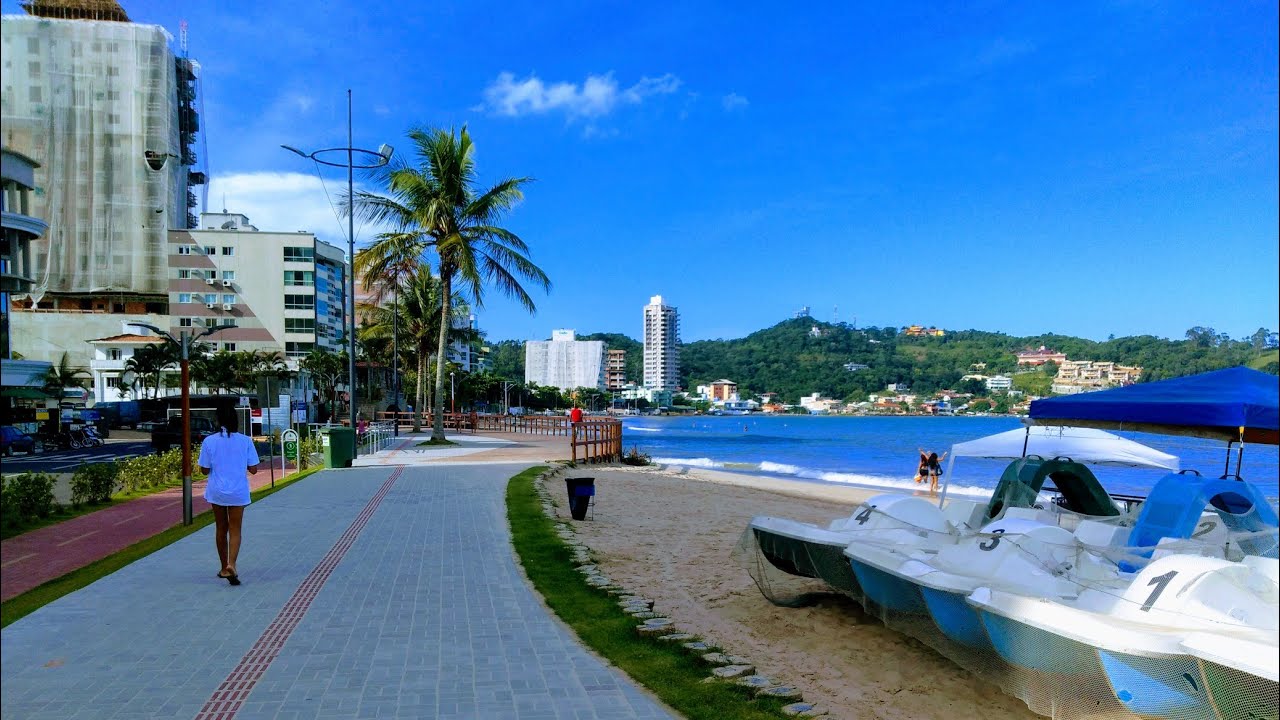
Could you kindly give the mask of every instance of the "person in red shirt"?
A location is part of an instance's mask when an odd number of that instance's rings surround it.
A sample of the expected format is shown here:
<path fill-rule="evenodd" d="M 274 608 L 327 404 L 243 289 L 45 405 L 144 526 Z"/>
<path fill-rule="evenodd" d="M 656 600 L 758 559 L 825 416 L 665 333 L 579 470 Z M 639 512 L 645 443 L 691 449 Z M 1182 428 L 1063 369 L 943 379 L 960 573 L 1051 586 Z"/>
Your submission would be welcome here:
<path fill-rule="evenodd" d="M 577 407 L 573 407 L 570 413 L 570 419 L 572 423 L 578 423 L 582 422 L 583 418 L 583 413 L 581 409 Z"/>

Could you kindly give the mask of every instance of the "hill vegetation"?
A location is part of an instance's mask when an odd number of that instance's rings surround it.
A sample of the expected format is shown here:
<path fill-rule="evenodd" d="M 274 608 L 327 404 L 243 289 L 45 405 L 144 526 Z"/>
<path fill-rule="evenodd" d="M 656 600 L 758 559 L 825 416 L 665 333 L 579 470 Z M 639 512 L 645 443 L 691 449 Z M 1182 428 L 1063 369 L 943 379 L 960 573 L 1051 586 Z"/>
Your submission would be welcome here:
<path fill-rule="evenodd" d="M 1276 375 L 1280 370 L 1276 333 L 1261 328 L 1248 338 L 1234 339 L 1205 327 L 1190 328 L 1181 341 L 1144 335 L 1096 341 L 1051 333 L 1024 337 L 974 330 L 949 332 L 941 337 L 907 336 L 895 328 L 855 328 L 847 324 L 829 324 L 806 318 L 788 320 L 740 339 L 695 341 L 681 346 L 681 386 L 690 389 L 724 377 L 736 382 L 743 397 L 773 391 L 781 402 L 794 403 L 811 392 L 846 401 L 859 401 L 895 382 L 919 394 L 947 389 L 983 394 L 982 382 L 960 380 L 969 373 L 1013 375 L 1015 388 L 1034 395 L 1047 394 L 1056 368 L 1015 374 L 1017 351 L 1043 346 L 1065 353 L 1069 359 L 1103 361 L 1144 367 L 1142 381 L 1159 380 L 1244 364 Z M 493 374 L 523 380 L 523 344 L 517 341 L 503 341 L 490 345 Z M 621 334 L 597 333 L 578 337 L 584 340 L 603 340 L 608 347 L 627 350 L 628 380 L 640 381 L 642 343 Z"/>

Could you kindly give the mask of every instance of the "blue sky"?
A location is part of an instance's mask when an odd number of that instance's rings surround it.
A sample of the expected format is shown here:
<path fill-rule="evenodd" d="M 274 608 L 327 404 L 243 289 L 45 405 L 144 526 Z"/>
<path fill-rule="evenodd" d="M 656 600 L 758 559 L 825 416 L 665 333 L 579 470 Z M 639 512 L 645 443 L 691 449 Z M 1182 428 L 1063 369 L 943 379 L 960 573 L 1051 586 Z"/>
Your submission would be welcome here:
<path fill-rule="evenodd" d="M 1146 333 L 1177 338 L 1197 324 L 1239 336 L 1280 325 L 1278 274 L 1277 9 L 1275 2 L 863 4 L 810 5 L 800 14 L 771 4 L 705 4 L 304 2 L 222 3 L 123 0 L 132 19 L 177 29 L 187 19 L 191 55 L 202 62 L 214 208 L 245 211 L 263 229 L 308 229 L 346 244 L 310 165 L 278 149 L 281 143 L 313 148 L 345 141 L 345 90 L 354 88 L 357 145 L 408 147 L 403 134 L 410 125 L 470 125 L 483 180 L 523 174 L 538 179 L 508 221 L 555 283 L 534 317 L 494 293 L 479 320 L 492 339 L 546 338 L 555 327 L 640 334 L 642 307 L 654 293 L 680 308 L 684 340 L 738 337 L 773 324 L 807 304 L 816 318 L 890 327 L 916 323 L 1027 334 L 1051 331 L 1094 338 Z M 341 189 L 344 172 L 325 175 L 330 193 Z"/>

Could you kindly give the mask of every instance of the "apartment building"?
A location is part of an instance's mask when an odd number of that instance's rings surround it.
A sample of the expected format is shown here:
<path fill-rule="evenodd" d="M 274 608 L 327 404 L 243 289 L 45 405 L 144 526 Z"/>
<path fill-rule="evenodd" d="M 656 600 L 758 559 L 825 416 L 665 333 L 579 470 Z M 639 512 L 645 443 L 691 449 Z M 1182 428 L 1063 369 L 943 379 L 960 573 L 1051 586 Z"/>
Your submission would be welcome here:
<path fill-rule="evenodd" d="M 1060 365 L 1068 360 L 1066 354 L 1049 349 L 1042 345 L 1038 349 L 1021 351 L 1016 354 L 1017 362 L 1017 366 L 1022 367 L 1038 367 L 1050 362 L 1052 362 Z"/>
<path fill-rule="evenodd" d="M 343 250 L 319 240 L 311 232 L 261 232 L 243 214 L 203 212 L 197 229 L 172 231 L 169 235 L 169 323 L 172 331 L 198 331 L 222 325 L 236 325 L 210 338 L 217 349 L 278 351 L 294 362 L 315 349 L 337 352 L 344 348 L 344 292 L 347 267 Z"/>
<path fill-rule="evenodd" d="M 619 349 L 609 349 L 607 352 L 605 389 L 611 392 L 619 392 L 627 386 L 626 370 L 626 351 Z"/>
<path fill-rule="evenodd" d="M 1066 361 L 1062 363 L 1050 389 L 1057 394 L 1078 394 L 1136 382 L 1143 371 L 1143 367 L 1119 365 L 1113 362 L 1077 361 Z"/>
<path fill-rule="evenodd" d="M 38 163 L 22 154 L 0 147 L 0 358 L 11 359 L 9 332 L 10 294 L 29 292 L 33 283 L 30 246 L 31 242 L 42 236 L 47 229 L 47 224 L 41 219 L 30 214 L 32 193 L 35 188 L 34 173 Z"/>
<path fill-rule="evenodd" d="M 652 296 L 649 303 L 644 307 L 643 314 L 644 321 L 643 334 L 643 384 L 646 388 L 671 392 L 678 389 L 679 353 L 680 349 L 678 308 L 664 304 L 662 296 Z"/>
<path fill-rule="evenodd" d="M 554 330 L 550 341 L 527 341 L 525 347 L 525 382 L 567 390 L 581 387 L 604 388 L 605 353 L 603 341 L 578 341 L 573 330 Z"/>

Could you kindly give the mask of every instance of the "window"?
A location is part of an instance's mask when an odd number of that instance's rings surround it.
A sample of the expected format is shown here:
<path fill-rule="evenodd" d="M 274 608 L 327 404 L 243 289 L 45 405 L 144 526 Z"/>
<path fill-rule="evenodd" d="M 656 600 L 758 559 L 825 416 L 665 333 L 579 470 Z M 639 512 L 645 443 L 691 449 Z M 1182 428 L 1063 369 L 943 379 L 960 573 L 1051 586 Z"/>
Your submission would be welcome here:
<path fill-rule="evenodd" d="M 178 269 L 178 279 L 191 279 L 191 271 L 188 269 Z"/>
<path fill-rule="evenodd" d="M 299 357 L 304 356 L 311 352 L 314 348 L 314 343 L 304 342 L 292 342 L 286 341 L 286 355 L 290 357 Z"/>
<path fill-rule="evenodd" d="M 38 103 L 42 102 L 42 98 L 41 87 L 37 86 L 33 86 L 29 88 L 29 102 L 34 103 Z"/>
<path fill-rule="evenodd" d="M 122 359 L 122 354 L 120 349 L 116 348 L 111 348 L 107 350 L 107 359 L 112 360 L 118 360 Z"/>
<path fill-rule="evenodd" d="M 177 249 L 177 255 L 191 255 L 191 247 L 186 245 L 180 245 Z"/>
<path fill-rule="evenodd" d="M 222 294 L 222 302 L 225 304 L 231 304 L 235 303 L 235 294 Z"/>
<path fill-rule="evenodd" d="M 217 279 L 218 274 L 216 270 L 207 270 L 206 272 L 208 279 Z"/>
<path fill-rule="evenodd" d="M 284 306 L 285 310 L 292 309 L 304 309 L 309 310 L 314 308 L 314 296 L 308 295 L 294 295 L 286 294 Z"/>
<path fill-rule="evenodd" d="M 221 247 L 221 254 L 224 256 L 234 256 L 234 247 L 226 246 Z"/>
<path fill-rule="evenodd" d="M 194 324 L 192 318 L 188 317 L 184 317 L 179 319 L 179 327 L 190 327 Z"/>
<path fill-rule="evenodd" d="M 28 53 L 33 54 L 39 53 L 40 49 L 40 45 L 39 38 L 29 37 L 27 40 Z"/>
<path fill-rule="evenodd" d="M 315 321 L 311 318 L 285 318 L 285 332 L 298 333 L 310 333 L 314 332 L 315 326 Z"/>
<path fill-rule="evenodd" d="M 224 342 L 222 345 L 223 350 L 234 352 L 237 348 L 236 343 L 232 342 Z"/>
<path fill-rule="evenodd" d="M 222 271 L 222 277 L 224 280 L 231 281 L 235 279 L 235 271 L 230 270 Z"/>
<path fill-rule="evenodd" d="M 178 293 L 178 303 L 192 303 L 192 293 Z"/>
<path fill-rule="evenodd" d="M 314 249 L 311 247 L 291 247 L 287 246 L 283 248 L 283 260 L 287 262 L 308 261 L 314 259 Z"/>
<path fill-rule="evenodd" d="M 211 256 L 216 254 L 216 247 L 212 246 L 205 246 L 204 251 L 205 255 Z"/>
<path fill-rule="evenodd" d="M 234 318 L 222 318 L 219 324 L 223 326 L 231 326 L 236 324 Z"/>
<path fill-rule="evenodd" d="M 284 270 L 284 285 L 289 286 L 314 286 L 314 271 Z"/>

